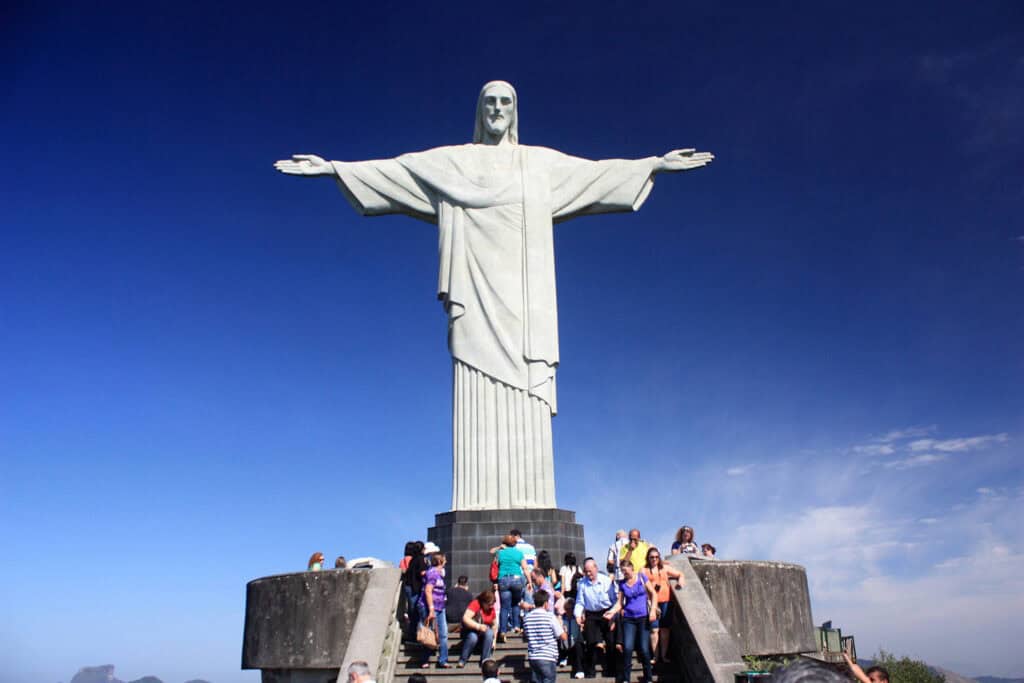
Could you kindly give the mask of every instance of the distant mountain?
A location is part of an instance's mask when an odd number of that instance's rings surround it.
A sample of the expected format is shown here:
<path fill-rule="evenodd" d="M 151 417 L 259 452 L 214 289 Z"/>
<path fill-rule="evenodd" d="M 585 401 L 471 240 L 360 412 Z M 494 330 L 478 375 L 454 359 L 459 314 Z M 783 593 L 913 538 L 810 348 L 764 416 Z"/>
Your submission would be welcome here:
<path fill-rule="evenodd" d="M 70 683 L 126 683 L 114 676 L 115 667 L 112 665 L 102 665 L 81 668 L 75 676 L 71 679 Z M 164 683 L 161 679 L 155 676 L 146 676 L 129 682 L 130 683 Z M 193 679 L 185 683 L 210 683 L 202 679 Z"/>
<path fill-rule="evenodd" d="M 970 678 L 944 668 L 928 665 L 932 670 L 944 676 L 946 683 L 976 683 L 975 679 Z"/>
<path fill-rule="evenodd" d="M 114 671 L 115 667 L 112 665 L 102 665 L 98 666 L 84 667 L 71 679 L 71 683 L 125 683 L 114 677 Z"/>
<path fill-rule="evenodd" d="M 978 676 L 973 679 L 979 683 L 1024 683 L 1024 678 L 1005 678 L 990 676 Z"/>

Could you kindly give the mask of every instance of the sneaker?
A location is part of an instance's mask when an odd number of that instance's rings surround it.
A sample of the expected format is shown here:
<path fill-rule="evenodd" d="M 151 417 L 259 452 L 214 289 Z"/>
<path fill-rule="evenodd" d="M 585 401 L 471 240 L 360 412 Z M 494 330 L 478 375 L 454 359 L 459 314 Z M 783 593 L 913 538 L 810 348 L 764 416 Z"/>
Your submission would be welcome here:
<path fill-rule="evenodd" d="M 459 661 L 456 665 L 457 668 L 460 669 L 464 668 L 466 664 L 464 661 Z"/>
<path fill-rule="evenodd" d="M 567 666 L 567 660 L 565 659 L 563 659 L 558 662 L 558 666 L 563 666 L 561 667 Z"/>
<path fill-rule="evenodd" d="M 585 675 L 584 672 L 581 671 L 576 673 L 573 676 L 573 678 L 578 679 L 583 679 Z"/>

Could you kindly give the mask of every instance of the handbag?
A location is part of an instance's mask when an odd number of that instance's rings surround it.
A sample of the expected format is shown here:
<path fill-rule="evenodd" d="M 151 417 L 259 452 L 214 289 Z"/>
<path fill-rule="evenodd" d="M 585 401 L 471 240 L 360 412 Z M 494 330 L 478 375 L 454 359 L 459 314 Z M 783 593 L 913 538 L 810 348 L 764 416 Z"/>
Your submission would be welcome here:
<path fill-rule="evenodd" d="M 498 561 L 496 560 L 492 560 L 489 575 L 491 582 L 497 582 L 498 578 L 499 568 Z"/>
<path fill-rule="evenodd" d="M 418 625 L 416 636 L 417 642 L 421 645 L 431 650 L 435 650 L 438 649 L 438 638 L 436 632 L 432 627 L 425 624 Z"/>

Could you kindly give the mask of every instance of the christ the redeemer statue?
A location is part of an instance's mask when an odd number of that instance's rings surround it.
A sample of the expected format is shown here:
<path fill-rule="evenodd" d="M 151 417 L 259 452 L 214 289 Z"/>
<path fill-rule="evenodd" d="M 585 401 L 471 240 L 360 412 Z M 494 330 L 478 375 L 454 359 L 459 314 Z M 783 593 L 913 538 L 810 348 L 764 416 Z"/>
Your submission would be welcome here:
<path fill-rule="evenodd" d="M 585 215 L 638 210 L 650 192 L 655 173 L 689 170 L 709 164 L 714 155 L 685 149 L 639 160 L 584 160 L 546 148 L 518 144 L 518 95 L 509 83 L 494 80 L 483 87 L 478 98 L 473 144 L 440 147 L 391 159 L 354 162 L 327 161 L 315 155 L 300 155 L 274 163 L 279 172 L 295 175 L 334 177 L 349 202 L 361 215 L 405 214 L 439 226 L 439 296 L 449 317 L 449 347 L 453 360 L 453 510 L 524 508 L 555 508 L 551 418 L 557 412 L 556 377 L 559 356 L 552 224 Z"/>

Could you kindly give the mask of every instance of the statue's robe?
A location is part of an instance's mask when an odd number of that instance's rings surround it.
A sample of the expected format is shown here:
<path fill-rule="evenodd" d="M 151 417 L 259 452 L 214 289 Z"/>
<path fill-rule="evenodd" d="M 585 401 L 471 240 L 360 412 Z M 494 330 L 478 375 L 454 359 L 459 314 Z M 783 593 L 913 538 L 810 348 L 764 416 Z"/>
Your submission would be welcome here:
<path fill-rule="evenodd" d="M 541 147 L 468 144 L 437 148 L 392 159 L 355 162 L 332 162 L 341 189 L 355 209 L 363 215 L 407 214 L 439 226 L 439 295 L 449 316 L 449 348 L 454 360 L 453 445 L 453 510 L 511 508 L 555 508 L 550 419 L 557 411 L 555 375 L 559 360 L 552 225 L 579 215 L 638 210 L 652 188 L 655 159 L 589 161 Z"/>

